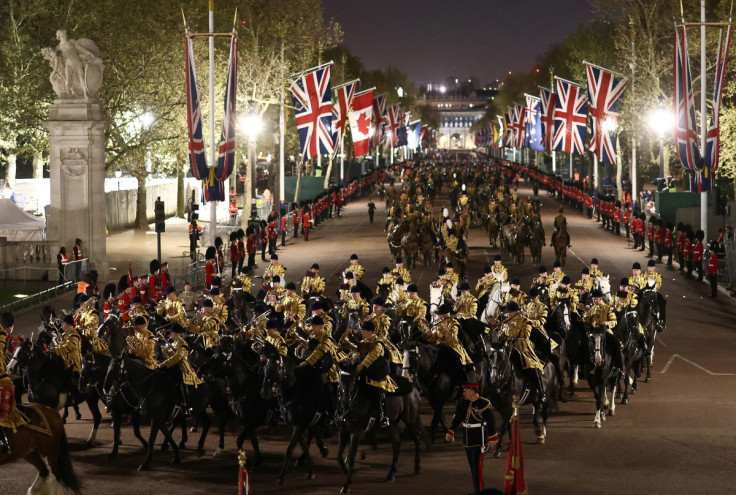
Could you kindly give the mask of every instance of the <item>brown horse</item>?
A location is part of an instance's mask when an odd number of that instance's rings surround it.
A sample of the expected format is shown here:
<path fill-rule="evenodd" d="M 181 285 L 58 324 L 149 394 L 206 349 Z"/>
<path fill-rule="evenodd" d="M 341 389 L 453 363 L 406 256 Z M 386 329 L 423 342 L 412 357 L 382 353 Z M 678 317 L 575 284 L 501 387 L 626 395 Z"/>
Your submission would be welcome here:
<path fill-rule="evenodd" d="M 567 229 L 564 223 L 560 229 L 554 237 L 553 244 L 555 252 L 556 261 L 558 261 L 561 266 L 565 266 L 566 257 L 566 253 L 568 245 L 568 236 Z"/>
<path fill-rule="evenodd" d="M 420 246 L 420 240 L 416 230 L 416 226 L 412 224 L 408 233 L 401 238 L 401 246 L 405 254 L 407 266 L 415 268 Z"/>
<path fill-rule="evenodd" d="M 433 263 L 433 259 L 435 254 L 435 241 L 430 225 L 426 225 L 421 228 L 419 235 L 420 243 L 420 249 L 422 253 L 424 265 L 426 267 Z"/>
<path fill-rule="evenodd" d="M 68 442 L 60 415 L 56 410 L 37 404 L 19 406 L 19 411 L 23 413 L 29 420 L 28 424 L 18 427 L 14 433 L 9 427 L 4 429 L 11 450 L 11 454 L 0 454 L 0 466 L 20 459 L 24 459 L 35 467 L 40 472 L 27 493 L 31 494 L 46 494 L 63 495 L 66 487 L 77 494 L 81 493 L 82 484 L 75 474 L 73 468 L 70 455 Z"/>
<path fill-rule="evenodd" d="M 406 220 L 402 220 L 400 224 L 393 228 L 387 235 L 387 240 L 392 256 L 394 260 L 401 256 L 402 248 L 402 239 L 405 234 L 409 232 L 410 226 Z"/>
<path fill-rule="evenodd" d="M 487 228 L 489 235 L 489 242 L 492 247 L 497 247 L 497 241 L 500 230 L 500 224 L 497 218 L 498 214 L 494 214 L 488 216 Z"/>
<path fill-rule="evenodd" d="M 524 247 L 526 242 L 526 238 L 532 233 L 527 223 L 523 222 L 517 224 L 510 224 L 503 226 L 502 233 L 504 239 L 504 243 L 508 253 L 512 255 L 516 264 L 522 264 L 524 261 Z"/>
<path fill-rule="evenodd" d="M 541 264 L 541 260 L 542 246 L 544 242 L 545 238 L 544 231 L 541 222 L 537 220 L 534 224 L 532 231 L 532 238 L 530 244 L 530 251 L 532 259 L 532 263 L 538 266 Z"/>

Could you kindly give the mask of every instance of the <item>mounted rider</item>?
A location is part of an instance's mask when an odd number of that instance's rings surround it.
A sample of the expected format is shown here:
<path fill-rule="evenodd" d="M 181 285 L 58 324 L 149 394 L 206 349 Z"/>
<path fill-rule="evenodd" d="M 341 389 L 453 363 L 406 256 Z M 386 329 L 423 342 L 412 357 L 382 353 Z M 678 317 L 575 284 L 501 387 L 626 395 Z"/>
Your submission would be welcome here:
<path fill-rule="evenodd" d="M 389 338 L 389 330 L 391 326 L 391 318 L 385 312 L 385 303 L 384 299 L 380 297 L 375 297 L 372 302 L 372 306 L 373 312 L 366 317 L 364 321 L 374 323 L 375 331 L 377 337 L 382 343 L 390 355 L 390 363 L 395 372 L 400 373 L 403 363 L 402 354 L 393 342 Z"/>
<path fill-rule="evenodd" d="M 363 360 L 357 366 L 357 372 L 363 374 L 364 380 L 360 382 L 361 389 L 371 394 L 376 402 L 379 412 L 379 423 L 382 428 L 389 426 L 389 420 L 386 415 L 385 398 L 385 392 L 393 392 L 397 391 L 397 386 L 389 374 L 389 364 L 390 356 L 384 345 L 375 333 L 375 327 L 372 322 L 363 322 L 361 328 L 362 340 L 358 346 Z"/>
<path fill-rule="evenodd" d="M 279 275 L 275 275 L 271 278 L 271 282 L 269 284 L 269 289 L 266 293 L 263 300 L 267 305 L 271 306 L 275 306 L 281 298 L 283 298 L 286 294 L 285 288 L 281 286 L 282 279 Z"/>
<path fill-rule="evenodd" d="M 527 302 L 527 296 L 521 289 L 521 283 L 519 278 L 513 278 L 510 283 L 510 287 L 509 291 L 504 293 L 502 297 L 500 306 L 507 306 L 511 302 L 516 302 L 520 308 L 526 306 Z"/>
<path fill-rule="evenodd" d="M 339 380 L 339 374 L 337 363 L 345 357 L 337 349 L 329 331 L 325 328 L 325 322 L 321 316 L 313 316 L 311 320 L 311 325 L 307 347 L 308 355 L 299 366 L 306 369 L 319 374 L 322 386 L 322 399 L 326 412 L 332 413 L 336 410 L 335 398 L 335 387 Z"/>
<path fill-rule="evenodd" d="M 405 282 L 403 278 L 399 277 L 396 281 L 394 288 L 385 302 L 392 305 L 397 309 L 405 304 L 407 298 L 407 294 L 405 288 Z"/>
<path fill-rule="evenodd" d="M 152 334 L 148 328 L 148 322 L 143 316 L 137 316 L 133 322 L 135 331 L 134 334 L 126 338 L 126 349 L 141 361 L 147 368 L 152 370 L 157 368 L 158 364 L 155 357 L 155 342 Z"/>
<path fill-rule="evenodd" d="M 357 313 L 357 315 L 361 321 L 367 316 L 370 311 L 369 304 L 361 296 L 361 290 L 359 286 L 355 285 L 350 288 L 350 298 L 345 303 L 342 308 L 341 315 L 343 318 L 347 318 L 350 313 Z"/>
<path fill-rule="evenodd" d="M 432 368 L 432 372 L 446 371 L 460 384 L 467 380 L 466 369 L 474 364 L 472 360 L 458 338 L 459 324 L 450 314 L 452 307 L 449 303 L 443 303 L 435 312 L 439 320 L 425 335 L 426 340 L 438 345 L 438 353 Z"/>
<path fill-rule="evenodd" d="M 520 307 L 517 303 L 512 301 L 506 308 L 507 317 L 503 322 L 498 332 L 498 338 L 503 342 L 510 344 L 516 352 L 512 352 L 512 356 L 516 356 L 518 366 L 520 364 L 522 372 L 539 393 L 542 402 L 546 401 L 546 397 L 542 373 L 544 365 L 535 353 L 533 344 L 530 340 L 532 330 L 532 326 L 530 322 L 520 311 Z"/>
<path fill-rule="evenodd" d="M 217 319 L 221 326 L 225 325 L 228 319 L 228 309 L 224 298 L 221 294 L 219 288 L 215 287 L 210 291 L 210 295 L 213 302 L 213 316 Z"/>
<path fill-rule="evenodd" d="M 345 274 L 348 272 L 352 272 L 355 278 L 356 282 L 360 281 L 364 275 L 365 271 L 363 267 L 359 263 L 358 255 L 354 253 L 350 255 L 350 264 L 346 270 L 342 273 Z"/>
<path fill-rule="evenodd" d="M 438 271 L 438 278 L 431 283 L 430 286 L 431 288 L 440 289 L 442 296 L 444 300 L 452 300 L 452 283 L 450 279 L 448 279 L 446 269 L 441 267 Z"/>
<path fill-rule="evenodd" d="M 387 267 L 383 267 L 382 273 L 382 277 L 378 280 L 377 284 L 376 293 L 380 292 L 382 286 L 388 289 L 389 294 L 392 290 L 393 291 L 396 278 L 392 275 L 391 270 Z"/>
<path fill-rule="evenodd" d="M 628 281 L 630 286 L 634 286 L 638 290 L 640 290 L 646 286 L 646 280 L 645 276 L 641 273 L 641 266 L 639 262 L 634 262 L 632 266 L 632 275 Z"/>
<path fill-rule="evenodd" d="M 286 294 L 275 306 L 275 311 L 283 314 L 284 323 L 284 327 L 288 329 L 290 327 L 294 324 L 304 319 L 306 312 L 306 305 L 303 299 L 296 294 L 296 285 L 292 282 L 286 283 Z"/>
<path fill-rule="evenodd" d="M 319 275 L 320 266 L 316 263 L 314 263 L 303 279 L 301 285 L 301 289 L 302 297 L 306 299 L 313 297 L 320 297 L 323 295 L 325 288 L 325 279 Z"/>
<path fill-rule="evenodd" d="M 580 304 L 578 298 L 577 293 L 574 289 L 570 287 L 571 282 L 572 282 L 569 276 L 565 275 L 561 280 L 557 288 L 550 296 L 550 308 L 556 308 L 561 301 L 569 301 L 572 311 L 576 314 L 578 314 L 578 308 Z"/>
<path fill-rule="evenodd" d="M 417 295 L 418 289 L 416 284 L 412 283 L 407 286 L 407 299 L 404 305 L 396 309 L 400 317 L 404 317 L 412 319 L 413 323 L 420 331 L 425 332 L 429 331 L 429 325 L 426 319 L 427 311 L 427 303 Z"/>
<path fill-rule="evenodd" d="M 411 283 L 411 274 L 409 270 L 404 266 L 402 257 L 398 257 L 395 261 L 395 268 L 390 272 L 396 281 L 400 278 L 406 283 Z"/>
<path fill-rule="evenodd" d="M 558 211 L 559 214 L 555 217 L 554 222 L 554 231 L 552 235 L 551 243 L 554 245 L 554 243 L 559 232 L 564 228 L 568 247 L 571 247 L 570 242 L 570 237 L 568 232 L 567 234 L 567 223 L 566 218 L 563 213 L 564 213 L 564 209 L 561 206 Z"/>
<path fill-rule="evenodd" d="M 97 297 L 82 296 L 83 301 L 78 311 L 77 326 L 78 331 L 88 340 L 94 352 L 104 354 L 108 353 L 108 343 L 103 339 L 99 337 L 97 333 L 99 326 L 99 315 L 96 307 Z"/>
<path fill-rule="evenodd" d="M 494 284 L 498 283 L 502 284 L 508 281 L 508 272 L 502 263 L 502 258 L 500 254 L 496 254 L 494 257 L 494 264 L 491 268 L 491 273 L 495 280 Z"/>
<path fill-rule="evenodd" d="M 561 266 L 559 261 L 555 261 L 553 265 L 553 269 L 552 273 L 548 275 L 547 279 L 547 283 L 550 290 L 555 283 L 559 284 L 560 281 L 565 277 L 565 273 L 562 271 Z"/>
<path fill-rule="evenodd" d="M 590 263 L 590 272 L 589 272 L 591 277 L 602 278 L 605 276 L 601 270 L 600 270 L 598 264 L 599 266 L 598 260 L 597 258 L 593 258 Z"/>
<path fill-rule="evenodd" d="M 647 270 L 645 274 L 643 274 L 644 285 L 641 287 L 645 290 L 651 285 L 656 293 L 659 310 L 657 326 L 658 326 L 658 331 L 663 331 L 666 324 L 666 307 L 667 301 L 660 291 L 662 284 L 662 275 L 656 271 L 656 260 L 650 259 L 647 264 Z"/>
<path fill-rule="evenodd" d="M 454 304 L 453 311 L 457 316 L 457 318 L 461 320 L 472 319 L 476 319 L 476 315 L 478 310 L 478 301 L 470 292 L 470 285 L 466 282 L 462 282 L 459 287 L 461 295 Z"/>
<path fill-rule="evenodd" d="M 176 366 L 179 372 L 174 374 L 176 383 L 181 395 L 183 406 L 185 410 L 190 410 L 189 396 L 187 387 L 192 387 L 196 388 L 203 383 L 199 378 L 192 367 L 188 359 L 189 346 L 183 336 L 186 332 L 185 328 L 176 321 L 167 332 L 171 340 L 161 346 L 161 351 L 164 361 L 158 363 L 157 368 L 163 368 L 170 369 Z"/>
<path fill-rule="evenodd" d="M 197 335 L 201 335 L 202 339 L 202 346 L 205 350 L 214 349 L 220 346 L 220 331 L 221 324 L 214 311 L 214 302 L 210 299 L 205 299 L 202 304 L 202 314 L 197 318 L 201 318 L 196 324 L 190 323 L 189 329 L 190 333 Z"/>
<path fill-rule="evenodd" d="M 584 267 L 581 272 L 581 279 L 573 286 L 577 293 L 580 301 L 585 301 L 587 295 L 591 293 L 591 292 L 595 286 L 594 280 L 590 276 L 590 271 L 588 267 Z"/>
<path fill-rule="evenodd" d="M 537 340 L 545 343 L 543 348 L 537 349 L 544 355 L 549 358 L 553 350 L 558 347 L 558 343 L 551 339 L 544 328 L 548 317 L 548 309 L 546 305 L 540 301 L 540 297 L 541 293 L 538 287 L 534 287 L 529 294 L 529 301 L 526 305 L 522 307 L 522 312 L 532 326 L 532 331 L 541 334 L 542 339 Z"/>
<path fill-rule="evenodd" d="M 271 284 L 275 276 L 280 277 L 280 280 L 284 280 L 284 276 L 286 271 L 287 270 L 285 266 L 279 263 L 279 258 L 277 254 L 271 254 L 269 264 L 266 268 L 263 275 L 263 282 L 264 290 L 268 292 L 267 286 Z"/>
<path fill-rule="evenodd" d="M 493 285 L 497 283 L 496 279 L 493 275 L 492 268 L 489 266 L 485 266 L 483 275 L 478 281 L 475 288 L 476 293 L 478 299 L 480 299 L 489 292 Z"/>
<path fill-rule="evenodd" d="M 611 297 L 611 305 L 619 320 L 628 313 L 632 312 L 636 315 L 638 307 L 638 299 L 635 288 L 630 286 L 628 278 L 625 277 L 620 280 L 619 291 Z M 640 346 L 646 354 L 647 345 L 643 329 L 637 317 L 637 338 Z M 622 340 L 622 336 L 615 330 L 616 337 Z M 620 328 L 617 325 L 616 329 Z"/>
<path fill-rule="evenodd" d="M 613 330 L 617 324 L 617 319 L 612 305 L 607 304 L 603 302 L 603 293 L 599 288 L 592 291 L 593 304 L 586 311 L 582 317 L 584 323 L 594 329 L 605 327 L 607 348 L 611 349 L 613 366 L 622 372 L 623 366 L 622 345 L 618 338 L 614 335 Z"/>
<path fill-rule="evenodd" d="M 167 321 L 170 322 L 177 323 L 183 326 L 187 324 L 186 316 L 183 304 L 177 296 L 174 286 L 168 286 L 165 292 L 165 298 L 160 301 L 157 306 L 157 313 L 164 316 Z"/>

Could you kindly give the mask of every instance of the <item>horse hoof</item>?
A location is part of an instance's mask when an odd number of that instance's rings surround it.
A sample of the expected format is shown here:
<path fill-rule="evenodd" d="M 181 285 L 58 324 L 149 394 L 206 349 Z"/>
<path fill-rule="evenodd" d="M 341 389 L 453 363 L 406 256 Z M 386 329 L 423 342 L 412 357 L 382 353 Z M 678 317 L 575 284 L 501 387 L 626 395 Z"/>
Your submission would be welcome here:
<path fill-rule="evenodd" d="M 320 449 L 320 454 L 321 454 L 323 458 L 327 458 L 329 454 L 329 450 L 326 448 L 322 448 L 324 449 Z"/>
<path fill-rule="evenodd" d="M 395 477 L 393 474 L 389 474 L 386 478 L 386 480 L 385 481 L 389 483 L 394 483 L 395 481 Z"/>
<path fill-rule="evenodd" d="M 601 428 L 601 422 L 596 420 L 595 422 L 594 420 L 594 428 L 599 429 Z"/>
<path fill-rule="evenodd" d="M 193 426 L 192 426 L 189 431 L 191 433 L 196 433 L 198 431 L 197 427 Z"/>
<path fill-rule="evenodd" d="M 213 458 L 218 458 L 222 457 L 223 453 L 223 450 L 219 448 L 213 453 Z"/>
<path fill-rule="evenodd" d="M 417 475 L 421 474 L 421 467 L 419 466 L 415 466 L 414 470 L 414 474 Z"/>
<path fill-rule="evenodd" d="M 362 449 L 359 453 L 359 458 L 361 461 L 366 459 L 366 455 L 364 450 L 363 452 Z"/>
<path fill-rule="evenodd" d="M 276 483 L 279 486 L 283 486 L 285 479 L 280 477 L 281 478 L 277 478 Z"/>
<path fill-rule="evenodd" d="M 180 456 L 176 455 L 171 461 L 171 464 L 179 464 L 181 461 Z"/>
<path fill-rule="evenodd" d="M 197 457 L 202 457 L 204 454 L 204 449 L 197 449 L 196 453 Z"/>
<path fill-rule="evenodd" d="M 609 408 L 609 415 L 611 416 L 615 416 L 615 408 L 611 408 L 610 410 Z M 601 419 L 603 419 L 603 421 L 605 421 L 605 417 Z"/>
<path fill-rule="evenodd" d="M 624 397 L 623 399 L 622 397 L 621 404 L 624 405 L 625 405 L 629 403 L 629 401 L 628 397 Z"/>
<path fill-rule="evenodd" d="M 340 494 L 346 494 L 350 493 L 350 488 L 346 486 L 343 486 L 340 491 Z"/>
<path fill-rule="evenodd" d="M 75 417 L 77 419 L 75 420 L 80 420 L 82 419 L 82 415 L 78 413 L 77 413 Z"/>
<path fill-rule="evenodd" d="M 539 444 L 545 444 L 546 438 L 543 436 L 539 436 L 537 439 L 536 443 Z"/>
<path fill-rule="evenodd" d="M 315 479 L 316 475 L 313 473 L 307 473 L 305 476 L 305 480 L 311 480 Z"/>
<path fill-rule="evenodd" d="M 143 464 L 138 467 L 138 471 L 146 471 L 148 470 L 148 466 Z"/>
<path fill-rule="evenodd" d="M 86 447 L 91 448 L 95 446 L 96 444 L 96 442 L 94 441 L 88 441 L 85 443 Z"/>

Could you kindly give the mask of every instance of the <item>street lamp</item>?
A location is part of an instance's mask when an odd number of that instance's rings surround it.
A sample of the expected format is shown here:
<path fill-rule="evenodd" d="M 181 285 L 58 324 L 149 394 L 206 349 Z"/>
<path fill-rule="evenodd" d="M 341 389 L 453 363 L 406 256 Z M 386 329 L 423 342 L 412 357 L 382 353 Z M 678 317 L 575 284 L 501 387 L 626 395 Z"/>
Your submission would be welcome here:
<path fill-rule="evenodd" d="M 659 177 L 665 177 L 663 152 L 664 144 L 664 137 L 666 133 L 672 130 L 674 124 L 674 120 L 671 111 L 663 105 L 663 101 L 660 97 L 659 105 L 657 109 L 650 114 L 649 123 L 652 130 L 659 134 L 660 147 L 659 152 Z"/>
<path fill-rule="evenodd" d="M 404 94 L 404 91 L 402 87 L 398 87 L 397 90 L 397 95 L 400 97 L 398 98 L 403 98 Z"/>
<path fill-rule="evenodd" d="M 262 122 L 259 115 L 252 109 L 239 120 L 239 127 L 244 132 L 248 139 L 248 161 L 251 168 L 251 212 L 250 217 L 252 222 L 257 219 L 256 194 L 257 175 L 256 152 L 256 139 L 262 128 Z M 245 211 L 246 205 L 243 206 Z"/>

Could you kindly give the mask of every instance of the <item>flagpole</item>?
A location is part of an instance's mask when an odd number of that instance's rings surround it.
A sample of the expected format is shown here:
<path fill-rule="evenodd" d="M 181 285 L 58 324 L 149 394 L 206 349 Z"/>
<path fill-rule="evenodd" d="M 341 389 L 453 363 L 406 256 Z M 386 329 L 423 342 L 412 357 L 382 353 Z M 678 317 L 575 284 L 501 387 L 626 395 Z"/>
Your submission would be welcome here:
<path fill-rule="evenodd" d="M 214 74 L 214 36 L 210 36 L 208 40 L 209 42 L 209 101 L 210 147 L 210 167 L 216 167 L 215 139 L 215 117 Z M 214 246 L 217 233 L 217 201 L 210 201 L 210 245 Z M 208 14 L 209 26 L 209 34 L 214 33 L 214 0 L 209 0 L 209 10 Z"/>
<path fill-rule="evenodd" d="M 281 208 L 285 207 L 285 158 L 284 154 L 285 150 L 285 99 L 283 85 L 280 92 L 279 132 L 279 198 Z M 285 55 L 285 43 L 282 38 L 281 51 L 282 84 L 284 83 Z"/>
<path fill-rule="evenodd" d="M 341 137 L 340 146 L 340 185 L 342 186 L 344 182 L 344 132 Z"/>
<path fill-rule="evenodd" d="M 631 195 L 632 205 L 638 203 L 637 186 L 637 147 L 636 134 L 632 128 L 631 143 L 632 152 L 631 159 Z M 631 32 L 631 55 L 632 57 L 630 67 L 631 67 L 632 95 L 634 94 L 635 88 L 635 49 L 634 26 L 633 18 L 630 18 Z"/>
<path fill-rule="evenodd" d="M 706 94 L 706 25 L 705 27 L 706 18 L 705 1 L 701 0 L 700 4 L 701 22 L 700 30 L 701 34 L 701 114 L 701 157 L 703 161 L 702 166 L 705 167 L 705 159 L 707 135 Z M 701 229 L 704 234 L 704 240 L 707 244 L 709 240 L 708 233 L 708 207 L 707 203 L 708 199 L 708 194 L 707 190 L 702 190 L 700 200 L 700 219 Z M 703 178 L 709 171 L 704 168 L 703 173 Z M 712 181 L 710 174 L 708 178 Z"/>
<path fill-rule="evenodd" d="M 569 156 L 569 179 L 572 179 L 573 177 L 573 153 L 574 152 L 570 151 Z"/>
<path fill-rule="evenodd" d="M 600 188 L 599 187 L 599 165 L 597 153 L 594 153 L 594 162 L 593 179 L 594 189 Z M 599 145 L 600 147 L 600 142 Z"/>
<path fill-rule="evenodd" d="M 551 151 L 552 155 L 552 170 L 553 174 L 556 173 L 556 152 L 554 149 Z"/>

